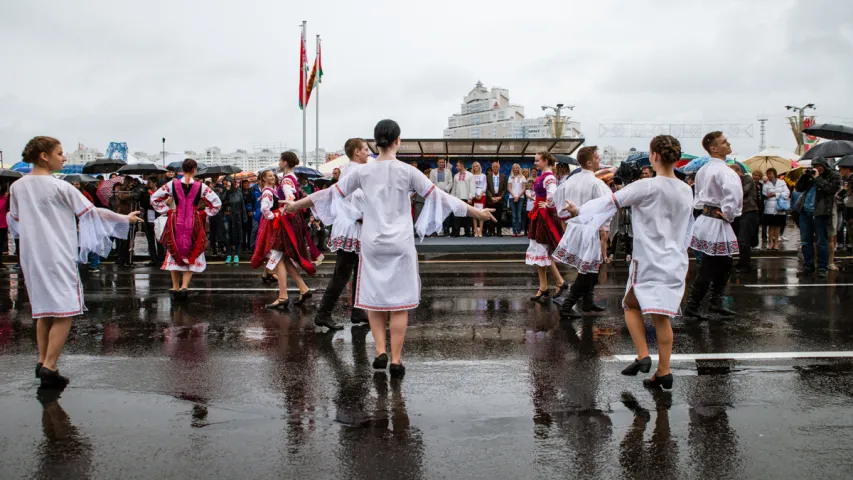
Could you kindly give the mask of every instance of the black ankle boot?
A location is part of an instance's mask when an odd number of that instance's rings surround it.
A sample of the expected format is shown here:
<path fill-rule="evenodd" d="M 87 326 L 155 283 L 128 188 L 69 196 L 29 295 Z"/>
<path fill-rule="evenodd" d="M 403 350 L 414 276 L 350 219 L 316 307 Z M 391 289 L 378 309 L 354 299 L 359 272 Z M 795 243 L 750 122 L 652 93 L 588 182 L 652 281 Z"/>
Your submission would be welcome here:
<path fill-rule="evenodd" d="M 339 330 L 343 329 L 343 326 L 338 325 L 331 317 L 330 315 L 323 315 L 318 313 L 314 319 L 314 324 L 317 326 L 324 327 L 330 330 Z"/>
<path fill-rule="evenodd" d="M 652 379 L 647 379 L 643 380 L 643 384 L 646 388 L 655 389 L 662 388 L 668 390 L 672 388 L 673 384 L 673 377 L 671 373 L 666 375 L 657 377 L 657 373 Z"/>
<path fill-rule="evenodd" d="M 709 318 L 701 312 L 700 307 L 689 302 L 682 311 L 682 316 L 686 318 L 691 318 L 697 320 L 703 321 L 707 321 Z"/>
<path fill-rule="evenodd" d="M 563 303 L 560 309 L 560 317 L 566 319 L 570 319 L 581 318 L 582 314 L 576 311 L 574 307 L 578 301 L 578 298 L 570 293 Z"/>

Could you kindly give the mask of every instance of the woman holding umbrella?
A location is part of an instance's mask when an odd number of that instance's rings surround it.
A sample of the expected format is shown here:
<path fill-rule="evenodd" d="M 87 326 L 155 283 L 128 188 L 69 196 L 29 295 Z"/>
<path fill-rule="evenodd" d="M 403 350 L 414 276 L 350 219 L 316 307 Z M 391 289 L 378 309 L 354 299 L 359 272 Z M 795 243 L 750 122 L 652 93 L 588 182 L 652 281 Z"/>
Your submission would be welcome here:
<path fill-rule="evenodd" d="M 763 217 L 765 224 L 768 228 L 768 250 L 779 250 L 780 231 L 787 219 L 785 210 L 779 208 L 779 200 L 787 200 L 790 194 L 789 190 L 784 180 L 779 179 L 775 168 L 769 168 L 766 172 L 767 181 L 763 185 L 761 189 L 764 199 L 764 213 Z"/>
<path fill-rule="evenodd" d="M 244 201 L 243 192 L 237 184 L 230 179 L 226 178 L 224 182 L 223 207 L 225 223 L 225 233 L 226 257 L 225 264 L 239 264 L 239 258 L 243 234 L 243 226 L 247 216 Z"/>
<path fill-rule="evenodd" d="M 204 229 L 204 214 L 210 217 L 217 214 L 221 206 L 221 201 L 215 192 L 201 182 L 194 179 L 198 169 L 196 160 L 186 159 L 182 164 L 183 177 L 179 180 L 173 180 L 156 191 L 151 197 L 151 204 L 158 213 L 168 214 L 168 219 L 160 240 L 166 248 L 166 258 L 161 268 L 171 272 L 172 284 L 171 294 L 175 297 L 186 299 L 187 289 L 193 273 L 203 272 L 206 268 L 205 253 L 208 244 Z M 202 213 L 198 212 L 198 204 L 203 197 L 208 205 Z M 174 200 L 175 209 L 170 211 L 167 201 L 170 197 Z"/>

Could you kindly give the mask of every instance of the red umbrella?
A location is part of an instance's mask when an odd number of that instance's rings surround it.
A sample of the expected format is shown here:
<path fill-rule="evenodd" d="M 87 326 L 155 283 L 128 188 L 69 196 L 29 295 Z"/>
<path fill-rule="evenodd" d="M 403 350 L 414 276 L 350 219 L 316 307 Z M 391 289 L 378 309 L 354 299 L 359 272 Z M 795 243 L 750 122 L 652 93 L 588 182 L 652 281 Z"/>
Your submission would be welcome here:
<path fill-rule="evenodd" d="M 113 185 L 121 183 L 125 180 L 122 176 L 117 176 L 111 179 L 105 180 L 98 186 L 97 191 L 97 195 L 103 204 L 106 205 L 109 203 L 109 199 L 114 195 L 113 190 Z"/>

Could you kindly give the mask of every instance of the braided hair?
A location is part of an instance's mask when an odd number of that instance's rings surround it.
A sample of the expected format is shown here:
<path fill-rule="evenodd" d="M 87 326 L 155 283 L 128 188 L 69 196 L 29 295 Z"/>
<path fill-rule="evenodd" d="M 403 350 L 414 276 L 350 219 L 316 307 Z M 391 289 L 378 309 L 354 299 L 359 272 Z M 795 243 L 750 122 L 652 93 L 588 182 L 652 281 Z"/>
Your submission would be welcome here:
<path fill-rule="evenodd" d="M 42 153 L 49 155 L 61 143 L 56 138 L 45 136 L 36 136 L 27 143 L 22 153 L 22 160 L 26 163 L 35 164 L 40 158 Z"/>
<path fill-rule="evenodd" d="M 659 135 L 652 139 L 650 146 L 650 151 L 659 155 L 663 163 L 667 165 L 672 165 L 681 159 L 681 155 L 682 155 L 680 142 L 675 137 L 668 135 Z"/>

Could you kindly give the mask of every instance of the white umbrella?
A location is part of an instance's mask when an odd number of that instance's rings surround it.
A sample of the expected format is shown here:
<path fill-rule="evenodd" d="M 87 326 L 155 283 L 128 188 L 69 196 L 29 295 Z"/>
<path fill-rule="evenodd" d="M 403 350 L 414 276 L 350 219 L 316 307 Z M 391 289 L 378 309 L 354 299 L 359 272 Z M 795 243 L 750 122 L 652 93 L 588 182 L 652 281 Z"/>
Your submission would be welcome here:
<path fill-rule="evenodd" d="M 763 172 L 770 168 L 776 169 L 779 175 L 786 172 L 792 170 L 792 161 L 798 160 L 800 156 L 794 153 L 783 150 L 777 147 L 771 147 L 743 161 L 744 164 L 754 171 L 757 170 Z"/>
<path fill-rule="evenodd" d="M 334 169 L 339 167 L 349 162 L 349 158 L 344 155 L 320 165 L 318 169 L 319 172 L 325 175 L 331 175 Z"/>

